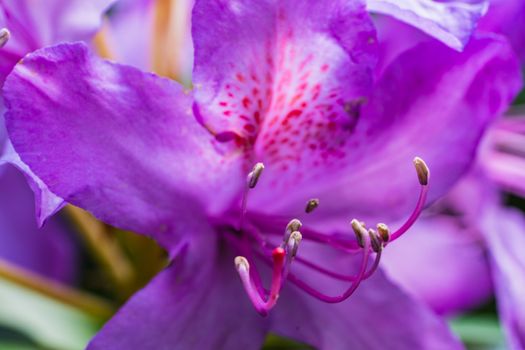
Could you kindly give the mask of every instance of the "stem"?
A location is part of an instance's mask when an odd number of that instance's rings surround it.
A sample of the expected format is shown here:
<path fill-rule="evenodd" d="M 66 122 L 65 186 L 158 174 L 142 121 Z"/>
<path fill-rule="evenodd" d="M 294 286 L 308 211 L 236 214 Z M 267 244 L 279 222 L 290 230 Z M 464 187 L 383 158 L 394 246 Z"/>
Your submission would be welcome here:
<path fill-rule="evenodd" d="M 132 266 L 122 251 L 116 240 L 106 232 L 105 224 L 95 219 L 92 215 L 77 207 L 69 205 L 64 209 L 78 228 L 80 233 L 97 261 L 108 271 L 110 276 L 118 287 L 117 289 L 122 292 L 124 297 L 128 296 L 127 291 L 133 288 L 136 277 Z"/>
<path fill-rule="evenodd" d="M 94 316 L 106 319 L 112 316 L 115 310 L 114 306 L 108 302 L 100 298 L 84 292 L 79 291 L 56 281 L 42 276 L 24 268 L 12 264 L 0 258 L 0 278 L 7 280 L 65 304 L 72 306 Z"/>

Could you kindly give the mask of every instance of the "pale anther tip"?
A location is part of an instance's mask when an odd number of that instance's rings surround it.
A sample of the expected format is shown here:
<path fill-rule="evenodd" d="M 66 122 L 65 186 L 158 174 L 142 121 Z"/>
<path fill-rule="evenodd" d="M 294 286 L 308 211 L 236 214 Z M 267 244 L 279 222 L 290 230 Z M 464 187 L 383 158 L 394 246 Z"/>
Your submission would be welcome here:
<path fill-rule="evenodd" d="M 251 172 L 249 173 L 248 178 L 248 186 L 251 190 L 252 189 L 256 186 L 259 179 L 264 169 L 264 164 L 261 162 L 257 162 L 254 166 Z"/>
<path fill-rule="evenodd" d="M 430 174 L 429 168 L 428 167 L 424 161 L 424 160 L 418 157 L 415 157 L 413 161 L 419 181 L 422 186 L 424 186 L 428 185 L 428 181 Z"/>
<path fill-rule="evenodd" d="M 237 270 L 244 269 L 248 270 L 250 266 L 248 261 L 245 257 L 241 256 L 237 256 L 234 260 L 234 263 Z"/>
<path fill-rule="evenodd" d="M 356 219 L 351 220 L 351 225 L 354 232 L 355 233 L 358 245 L 363 248 L 365 245 L 365 235 L 367 232 L 366 230 L 361 223 Z"/>
<path fill-rule="evenodd" d="M 290 232 L 299 231 L 302 226 L 301 220 L 294 218 L 287 224 L 286 229 L 286 230 Z"/>

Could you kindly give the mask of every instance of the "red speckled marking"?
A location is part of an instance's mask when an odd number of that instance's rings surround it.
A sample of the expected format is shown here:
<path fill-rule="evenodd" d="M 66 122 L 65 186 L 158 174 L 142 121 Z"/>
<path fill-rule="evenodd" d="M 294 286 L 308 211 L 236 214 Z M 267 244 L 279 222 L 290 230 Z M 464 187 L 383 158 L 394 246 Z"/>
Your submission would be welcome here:
<path fill-rule="evenodd" d="M 349 88 L 353 84 L 351 72 L 346 69 L 353 64 L 347 54 L 333 41 L 322 35 L 298 37 L 290 30 L 283 30 L 281 35 L 258 48 L 254 48 L 246 62 L 231 67 L 231 78 L 224 82 L 217 96 L 212 102 L 209 110 L 219 112 L 207 119 L 218 133 L 233 132 L 237 137 L 233 139 L 239 147 L 255 151 L 257 159 L 276 166 L 283 171 L 293 168 L 293 162 L 306 164 L 311 167 L 321 166 L 325 169 L 332 164 L 340 162 L 352 148 L 350 142 L 352 134 L 359 117 L 359 107 L 363 102 L 356 93 Z"/>

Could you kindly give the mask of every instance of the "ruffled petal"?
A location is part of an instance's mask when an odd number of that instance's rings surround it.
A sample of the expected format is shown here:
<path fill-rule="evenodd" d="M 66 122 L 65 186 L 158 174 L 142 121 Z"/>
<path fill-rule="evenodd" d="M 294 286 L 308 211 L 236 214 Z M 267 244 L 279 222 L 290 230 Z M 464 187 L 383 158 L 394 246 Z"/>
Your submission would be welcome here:
<path fill-rule="evenodd" d="M 348 300 L 339 304 L 327 304 L 316 300 L 293 288 L 285 288 L 272 315 L 272 332 L 299 340 L 312 345 L 319 349 L 341 350 L 350 349 L 462 349 L 460 343 L 451 333 L 444 322 L 421 303 L 411 298 L 390 282 L 380 271 L 375 276 L 363 283 L 358 291 Z"/>
<path fill-rule="evenodd" d="M 368 11 L 389 15 L 414 26 L 434 37 L 440 40 L 447 45 L 459 51 L 461 51 L 468 42 L 476 27 L 478 20 L 486 13 L 489 1 L 485 0 L 465 1 L 439 1 L 417 0 L 367 0 L 367 7 Z"/>
<path fill-rule="evenodd" d="M 7 140 L 2 154 L 0 154 L 0 164 L 8 163 L 14 166 L 25 175 L 29 185 L 33 191 L 34 195 L 35 209 L 35 214 L 38 226 L 42 227 L 47 219 L 58 211 L 66 204 L 63 199 L 54 194 L 41 179 L 36 176 L 26 164 L 21 160 L 19 156 L 14 150 L 11 142 Z"/>
<path fill-rule="evenodd" d="M 191 349 L 214 350 L 243 349 L 260 349 L 268 327 L 267 321 L 256 313 L 246 297 L 233 265 L 233 255 L 230 260 L 222 256 L 217 256 L 218 252 L 214 234 L 209 227 L 196 227 L 190 240 L 180 246 L 181 252 L 169 268 L 160 274 L 146 287 L 135 295 L 122 308 L 105 326 L 88 346 L 88 350 L 103 349 Z"/>
<path fill-rule="evenodd" d="M 191 112 L 192 99 L 178 84 L 151 74 L 145 74 L 131 67 L 113 64 L 91 55 L 84 44 L 64 44 L 41 50 L 27 56 L 23 63 L 16 67 L 4 85 L 4 95 L 6 103 L 6 125 L 14 147 L 23 161 L 55 193 L 69 202 L 90 211 L 102 220 L 118 227 L 152 235 L 162 244 L 169 248 L 176 240 L 173 235 L 185 226 L 176 219 L 191 216 L 194 211 L 219 210 L 238 192 L 238 186 L 244 184 L 244 175 L 239 175 L 236 157 L 226 159 L 215 149 L 209 134 L 196 123 Z"/>

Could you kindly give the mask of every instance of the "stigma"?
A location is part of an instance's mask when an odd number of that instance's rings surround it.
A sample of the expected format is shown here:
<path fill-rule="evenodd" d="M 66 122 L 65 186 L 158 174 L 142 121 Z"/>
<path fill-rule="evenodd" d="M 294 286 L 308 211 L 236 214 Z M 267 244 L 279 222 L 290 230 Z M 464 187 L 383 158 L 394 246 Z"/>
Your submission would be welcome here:
<path fill-rule="evenodd" d="M 249 191 L 255 188 L 262 174 L 264 167 L 263 163 L 257 163 L 247 177 L 246 188 L 242 198 L 240 222 L 238 229 L 241 238 L 236 240 L 231 236 L 226 236 L 243 254 L 234 258 L 234 265 L 248 298 L 258 313 L 263 316 L 267 316 L 272 308 L 276 306 L 281 291 L 287 281 L 293 284 L 311 296 L 327 303 L 337 303 L 345 301 L 357 290 L 361 283 L 373 275 L 379 265 L 382 253 L 386 246 L 402 236 L 415 222 L 423 210 L 427 197 L 430 174 L 428 167 L 421 158 L 416 157 L 413 161 L 420 188 L 419 196 L 414 210 L 405 222 L 393 233 L 385 223 L 377 223 L 374 228 L 367 228 L 365 223 L 354 218 L 349 223 L 348 232 L 354 234 L 344 237 L 320 233 L 307 227 L 297 217 L 285 224 L 280 243 L 271 240 L 277 233 L 271 232 L 262 234 L 256 222 L 245 228 L 246 204 Z M 308 258 L 307 254 L 301 255 L 300 245 L 303 240 L 321 244 L 348 255 L 360 257 L 357 270 L 352 274 L 334 270 Z M 318 287 L 305 282 L 298 272 L 305 273 L 308 269 L 332 279 L 349 284 L 339 295 L 328 295 L 320 291 Z M 263 287 L 262 279 L 255 265 L 256 260 L 271 268 L 270 288 Z M 310 213 L 319 206 L 319 199 L 311 199 L 306 202 L 305 213 Z M 297 264 L 303 267 L 295 272 L 293 267 Z"/>

